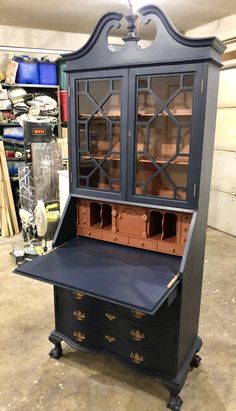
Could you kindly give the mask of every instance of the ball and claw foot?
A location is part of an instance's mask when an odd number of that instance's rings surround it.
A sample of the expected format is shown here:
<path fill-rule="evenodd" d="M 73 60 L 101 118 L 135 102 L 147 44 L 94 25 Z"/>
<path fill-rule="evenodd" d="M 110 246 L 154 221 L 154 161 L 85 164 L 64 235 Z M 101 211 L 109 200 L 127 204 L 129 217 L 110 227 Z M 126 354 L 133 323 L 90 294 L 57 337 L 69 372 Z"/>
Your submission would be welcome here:
<path fill-rule="evenodd" d="M 62 348 L 61 343 L 57 343 L 53 349 L 49 352 L 49 356 L 53 358 L 54 359 L 59 359 L 62 355 Z"/>
<path fill-rule="evenodd" d="M 201 361 L 201 357 L 200 356 L 196 354 L 193 358 L 190 364 L 190 367 L 193 368 L 198 368 L 200 364 Z"/>
<path fill-rule="evenodd" d="M 183 402 L 180 397 L 181 396 L 175 395 L 170 395 L 170 396 L 169 400 L 167 404 L 167 408 L 168 408 L 173 411 L 179 411 L 181 408 L 181 406 Z"/>

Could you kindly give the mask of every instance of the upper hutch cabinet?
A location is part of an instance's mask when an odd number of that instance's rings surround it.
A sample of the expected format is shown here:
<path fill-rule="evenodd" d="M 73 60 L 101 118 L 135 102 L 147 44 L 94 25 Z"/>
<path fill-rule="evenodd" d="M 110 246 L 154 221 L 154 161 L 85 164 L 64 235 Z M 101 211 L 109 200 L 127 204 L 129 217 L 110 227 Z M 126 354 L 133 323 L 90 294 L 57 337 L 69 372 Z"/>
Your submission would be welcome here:
<path fill-rule="evenodd" d="M 164 205 L 191 208 L 197 205 L 201 165 L 204 119 L 204 111 L 208 77 L 213 69 L 208 63 L 212 56 L 218 61 L 218 52 L 222 50 L 220 43 L 214 38 L 199 40 L 185 38 L 176 32 L 170 23 L 165 23 L 162 13 L 152 6 L 141 9 L 140 13 L 147 23 L 150 18 L 156 25 L 156 37 L 147 48 L 140 48 L 138 39 L 131 31 L 120 50 L 114 51 L 110 48 L 105 33 L 109 34 L 109 30 L 117 25 L 122 16 L 116 13 L 107 14 L 93 34 L 91 43 L 84 46 L 81 50 L 66 57 L 70 88 L 70 126 L 72 186 L 72 193 L 86 196 L 131 201 L 137 203 Z M 165 36 L 165 47 L 162 40 Z"/>

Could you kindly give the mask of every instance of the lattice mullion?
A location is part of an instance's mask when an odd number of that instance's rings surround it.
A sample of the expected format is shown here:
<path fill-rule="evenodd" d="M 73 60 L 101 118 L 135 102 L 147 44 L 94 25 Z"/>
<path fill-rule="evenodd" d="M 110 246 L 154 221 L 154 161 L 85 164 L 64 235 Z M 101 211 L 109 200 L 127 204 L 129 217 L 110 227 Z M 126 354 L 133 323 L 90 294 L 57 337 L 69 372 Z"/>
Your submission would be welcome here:
<path fill-rule="evenodd" d="M 177 96 L 181 93 L 182 89 L 182 87 L 180 87 L 165 101 L 164 105 L 165 103 L 165 106 L 168 106 L 176 97 Z"/>
<path fill-rule="evenodd" d="M 109 152 L 112 152 L 112 121 L 110 121 L 109 124 Z"/>
<path fill-rule="evenodd" d="M 162 169 L 162 172 L 168 180 L 169 182 L 172 186 L 175 191 L 176 191 L 176 185 L 169 175 L 165 170 L 166 169 Z"/>
<path fill-rule="evenodd" d="M 165 162 L 161 168 L 163 170 L 165 170 L 168 166 L 172 164 L 175 159 L 178 158 L 178 154 L 176 152 L 170 159 Z"/>
<path fill-rule="evenodd" d="M 179 123 L 177 126 L 177 132 L 176 147 L 176 154 L 179 155 L 180 151 L 181 134 L 181 127 Z"/>

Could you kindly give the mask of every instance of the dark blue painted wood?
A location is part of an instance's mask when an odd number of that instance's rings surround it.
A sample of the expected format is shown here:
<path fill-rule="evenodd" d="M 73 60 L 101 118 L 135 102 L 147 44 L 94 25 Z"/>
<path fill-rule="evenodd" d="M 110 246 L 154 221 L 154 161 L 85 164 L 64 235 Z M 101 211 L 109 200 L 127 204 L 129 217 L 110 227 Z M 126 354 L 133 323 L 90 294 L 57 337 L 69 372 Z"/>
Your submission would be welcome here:
<path fill-rule="evenodd" d="M 173 289 L 168 290 L 167 286 L 179 269 L 181 262 L 181 257 L 147 251 L 105 242 L 97 240 L 79 237 L 58 248 L 46 255 L 24 264 L 16 269 L 15 272 L 56 285 L 74 290 L 78 289 L 79 291 L 116 303 L 150 313 L 155 312 L 159 306 L 168 296 Z"/>
<path fill-rule="evenodd" d="M 105 15 L 101 18 L 89 40 L 80 50 L 63 56 L 63 58 L 66 62 L 67 72 L 71 72 L 86 69 L 98 69 L 116 67 L 123 67 L 155 64 L 170 64 L 188 62 L 196 62 L 211 61 L 219 66 L 220 62 L 220 54 L 224 51 L 225 47 L 221 41 L 214 37 L 193 39 L 182 36 L 172 24 L 166 15 L 160 8 L 153 6 L 146 6 L 139 10 L 139 18 L 142 18 L 147 25 L 150 20 L 156 25 L 156 37 L 149 47 L 141 49 L 136 41 L 125 42 L 123 47 L 120 51 L 116 52 L 111 51 L 108 46 L 107 38 L 111 29 L 120 27 L 120 22 L 124 16 L 120 14 L 112 12 Z"/>

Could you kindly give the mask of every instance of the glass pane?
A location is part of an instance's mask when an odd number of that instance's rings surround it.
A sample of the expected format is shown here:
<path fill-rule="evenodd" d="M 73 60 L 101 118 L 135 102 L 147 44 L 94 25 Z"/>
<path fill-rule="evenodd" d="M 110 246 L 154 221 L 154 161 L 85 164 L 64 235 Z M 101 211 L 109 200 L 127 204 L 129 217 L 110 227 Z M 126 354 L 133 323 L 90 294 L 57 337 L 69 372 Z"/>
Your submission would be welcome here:
<path fill-rule="evenodd" d="M 80 186 L 86 187 L 84 186 L 87 186 L 87 179 L 81 177 L 80 180 L 80 184 L 79 182 Z"/>
<path fill-rule="evenodd" d="M 102 163 L 102 168 L 103 168 L 107 175 L 113 179 L 119 180 L 120 176 L 120 170 L 119 163 L 119 159 L 113 155 L 111 155 L 108 159 L 107 158 L 103 164 Z"/>
<path fill-rule="evenodd" d="M 87 140 L 86 142 L 86 125 L 82 123 L 80 123 L 78 127 L 79 141 L 79 149 L 84 150 L 86 150 L 87 149 L 86 144 Z"/>
<path fill-rule="evenodd" d="M 98 104 L 102 103 L 102 100 L 109 94 L 110 90 L 110 81 L 108 80 L 98 80 L 94 81 L 89 81 L 89 85 L 88 88 L 89 93 Z"/>
<path fill-rule="evenodd" d="M 119 91 L 121 87 L 121 81 L 119 80 L 113 80 L 112 83 L 112 90 L 114 90 Z"/>
<path fill-rule="evenodd" d="M 78 89 L 79 87 L 79 92 L 81 93 L 86 91 L 86 83 L 81 81 L 80 80 L 79 85 Z"/>
<path fill-rule="evenodd" d="M 149 121 L 152 116 L 157 113 L 160 109 L 161 108 L 160 103 L 154 96 L 147 91 L 140 91 L 138 94 L 138 121 L 140 121 L 144 122 Z"/>
<path fill-rule="evenodd" d="M 157 186 L 153 184 L 152 186 L 152 190 L 154 191 L 153 195 L 157 195 L 161 197 L 172 198 L 174 197 L 174 188 L 167 177 L 163 173 L 158 176 L 158 188 L 155 187 Z M 150 192 L 151 190 L 151 182 L 149 183 L 150 187 Z"/>
<path fill-rule="evenodd" d="M 80 162 L 80 175 L 83 176 L 89 176 L 96 166 L 96 164 L 93 160 L 89 153 L 85 152 L 86 153 L 81 153 L 79 154 Z"/>
<path fill-rule="evenodd" d="M 100 168 L 96 170 L 95 171 L 89 178 L 89 187 L 105 190 L 118 191 L 119 191 L 120 187 L 119 181 L 112 181 L 107 177 L 105 172 Z"/>
<path fill-rule="evenodd" d="M 147 88 L 148 86 L 148 78 L 142 77 L 141 76 L 138 80 L 138 88 L 142 89 L 143 88 Z"/>
<path fill-rule="evenodd" d="M 186 86 L 193 86 L 194 80 L 194 75 L 192 74 L 187 74 L 183 76 L 183 85 Z"/>
<path fill-rule="evenodd" d="M 187 193 L 189 159 L 190 145 L 192 107 L 193 93 L 192 89 L 187 89 L 182 87 L 191 87 L 194 80 L 194 75 L 189 74 L 187 75 L 164 75 L 158 76 L 142 77 L 138 78 L 138 88 L 144 87 L 148 90 L 137 90 L 137 107 L 138 121 L 136 131 L 136 152 L 135 193 L 138 195 L 155 196 L 180 199 L 186 199 Z"/>
<path fill-rule="evenodd" d="M 189 154 L 190 146 L 190 140 L 191 126 L 181 126 L 181 134 L 180 143 L 179 152 L 183 154 Z"/>
<path fill-rule="evenodd" d="M 78 180 L 79 186 L 84 187 L 116 191 L 120 191 L 120 128 L 121 106 L 120 95 L 118 91 L 121 87 L 121 80 L 103 79 L 105 80 L 93 80 L 85 82 L 79 82 L 79 91 L 84 93 L 78 95 L 78 107 L 79 111 L 78 134 L 77 132 L 79 154 L 78 157 Z M 111 85 L 116 92 L 110 90 Z"/>
<path fill-rule="evenodd" d="M 135 194 L 144 195 L 145 193 L 144 184 L 139 184 L 137 183 L 136 185 Z"/>
<path fill-rule="evenodd" d="M 178 189 L 177 191 L 176 198 L 180 200 L 186 200 L 187 195 L 186 190 L 187 189 Z"/>
<path fill-rule="evenodd" d="M 79 120 L 85 120 L 89 118 L 96 110 L 96 106 L 94 102 L 90 99 L 88 95 L 84 94 L 78 96 L 78 116 Z"/>
<path fill-rule="evenodd" d="M 121 113 L 120 110 L 120 95 L 118 94 L 112 94 L 105 103 L 106 104 L 103 104 L 102 108 L 106 115 L 112 120 L 119 120 L 120 118 Z"/>
<path fill-rule="evenodd" d="M 149 153 L 154 157 L 156 161 L 161 162 L 165 162 L 171 158 L 176 152 L 176 148 L 178 132 L 178 128 L 176 123 L 168 116 L 162 115 L 157 117 L 150 123 L 149 130 Z"/>
<path fill-rule="evenodd" d="M 136 148 L 138 152 L 140 152 L 144 151 L 146 142 L 146 127 L 145 125 L 139 126 L 138 124 L 137 129 L 137 143 Z"/>
<path fill-rule="evenodd" d="M 105 189 L 109 189 L 109 181 L 105 174 L 101 168 L 100 168 L 96 170 L 95 171 L 90 177 L 89 180 L 89 187 Z"/>
<path fill-rule="evenodd" d="M 112 126 L 112 151 L 118 153 L 120 152 L 120 124 L 118 123 L 113 123 Z"/>
<path fill-rule="evenodd" d="M 171 112 L 175 115 L 192 115 L 192 102 L 193 92 L 190 90 L 182 90 L 174 99 L 169 105 L 168 107 Z"/>
<path fill-rule="evenodd" d="M 162 75 L 163 76 L 157 76 L 151 77 L 150 84 L 151 84 L 151 88 L 156 95 L 164 102 L 170 98 L 173 93 L 177 91 L 180 86 L 180 76 L 173 76 L 175 75 L 170 76 L 166 76 Z"/>
<path fill-rule="evenodd" d="M 168 175 L 173 183 L 177 186 L 181 186 L 185 187 L 187 186 L 188 168 L 188 163 L 182 159 L 177 159 L 165 169 L 165 171 Z M 184 159 L 188 160 L 187 159 L 186 156 Z"/>
<path fill-rule="evenodd" d="M 151 161 L 149 157 L 143 154 L 139 154 L 137 155 L 136 174 L 136 182 L 139 183 L 145 183 L 148 179 L 152 177 L 154 173 L 158 172 L 158 167 Z"/>
<path fill-rule="evenodd" d="M 102 156 L 109 151 L 110 147 L 110 123 L 103 117 L 97 113 L 96 114 L 88 123 L 88 145 L 90 153 L 94 156 Z"/>

